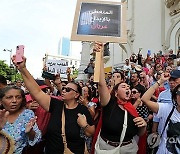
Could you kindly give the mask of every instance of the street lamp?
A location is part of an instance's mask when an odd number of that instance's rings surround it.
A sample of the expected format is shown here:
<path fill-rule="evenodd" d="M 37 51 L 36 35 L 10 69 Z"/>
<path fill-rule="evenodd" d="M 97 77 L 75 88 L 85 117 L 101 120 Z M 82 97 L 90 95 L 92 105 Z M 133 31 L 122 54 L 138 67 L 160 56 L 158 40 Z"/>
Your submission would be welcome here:
<path fill-rule="evenodd" d="M 12 67 L 11 61 L 12 53 L 12 49 L 8 50 L 10 49 L 5 49 L 2 51 L 6 51 L 10 52 L 10 67 Z"/>
<path fill-rule="evenodd" d="M 12 69 L 15 70 L 15 73 L 14 73 L 10 75 L 15 75 L 15 79 L 16 81 L 16 77 L 17 69 L 15 68 L 14 67 L 11 62 L 12 53 L 12 49 L 8 50 L 10 49 L 3 49 L 3 51 L 5 51 L 6 53 L 6 51 L 10 53 L 10 66 L 9 66 L 12 71 Z"/>
<path fill-rule="evenodd" d="M 72 67 L 72 68 L 74 72 L 75 67 L 74 64 Z"/>

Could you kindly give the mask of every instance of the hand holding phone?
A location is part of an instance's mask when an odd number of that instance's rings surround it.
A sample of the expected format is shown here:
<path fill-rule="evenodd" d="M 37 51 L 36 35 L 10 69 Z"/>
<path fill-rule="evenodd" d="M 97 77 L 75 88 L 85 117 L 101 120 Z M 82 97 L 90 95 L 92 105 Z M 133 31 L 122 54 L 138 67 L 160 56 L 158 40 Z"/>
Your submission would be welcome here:
<path fill-rule="evenodd" d="M 24 45 L 18 45 L 16 48 L 16 62 L 19 63 L 23 61 L 22 57 L 24 56 Z"/>

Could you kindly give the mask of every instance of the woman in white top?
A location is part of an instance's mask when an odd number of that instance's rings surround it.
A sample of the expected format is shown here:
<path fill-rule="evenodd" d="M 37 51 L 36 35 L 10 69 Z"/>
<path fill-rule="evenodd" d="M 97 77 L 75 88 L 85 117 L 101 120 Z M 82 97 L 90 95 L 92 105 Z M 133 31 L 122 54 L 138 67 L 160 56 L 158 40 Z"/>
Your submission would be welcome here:
<path fill-rule="evenodd" d="M 170 74 L 169 73 L 165 74 L 163 73 L 158 81 L 146 91 L 147 92 L 143 95 L 142 100 L 148 108 L 158 115 L 156 115 L 162 121 L 161 123 L 163 124 L 161 132 L 162 133 L 163 132 L 162 137 L 161 137 L 157 154 L 167 154 L 176 153 L 176 154 L 180 153 L 180 108 L 180 84 L 178 84 L 172 93 L 172 102 L 174 103 L 160 103 L 154 102 L 150 100 L 155 90 L 156 89 L 170 78 Z M 167 118 L 172 110 L 173 106 L 175 106 L 175 108 L 165 129 L 164 132 L 163 131 Z"/>

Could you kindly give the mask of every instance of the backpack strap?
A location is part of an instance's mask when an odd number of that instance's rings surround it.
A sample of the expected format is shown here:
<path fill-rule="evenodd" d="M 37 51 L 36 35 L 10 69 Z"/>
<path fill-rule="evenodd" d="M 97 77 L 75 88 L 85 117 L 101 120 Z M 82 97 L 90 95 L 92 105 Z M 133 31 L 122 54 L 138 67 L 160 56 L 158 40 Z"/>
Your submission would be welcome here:
<path fill-rule="evenodd" d="M 160 138 L 161 138 L 168 123 L 174 111 L 175 107 L 173 104 L 173 107 L 167 118 L 162 132 L 160 136 Z"/>

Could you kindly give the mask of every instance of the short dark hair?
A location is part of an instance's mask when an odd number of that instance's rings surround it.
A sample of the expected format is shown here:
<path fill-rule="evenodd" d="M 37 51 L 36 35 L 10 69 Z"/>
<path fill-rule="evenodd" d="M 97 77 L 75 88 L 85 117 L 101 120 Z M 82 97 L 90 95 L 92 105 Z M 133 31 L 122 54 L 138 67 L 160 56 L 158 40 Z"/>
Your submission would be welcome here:
<path fill-rule="evenodd" d="M 135 71 L 136 72 L 132 72 L 130 78 L 132 75 L 133 74 L 137 74 L 137 78 L 141 79 L 140 78 L 140 74 L 142 71 L 139 72 Z"/>
<path fill-rule="evenodd" d="M 0 76 L 0 83 L 4 85 L 7 85 L 7 81 L 5 77 L 1 75 Z"/>
<path fill-rule="evenodd" d="M 124 73 L 120 71 L 115 71 L 111 74 L 118 73 L 121 75 L 121 79 L 125 80 L 123 79 L 125 79 Z"/>
<path fill-rule="evenodd" d="M 172 99 L 176 106 L 177 105 L 177 101 L 176 103 L 177 99 L 176 96 L 177 98 L 177 92 L 178 92 L 180 88 L 180 84 L 179 84 L 173 89 L 172 94 Z"/>

